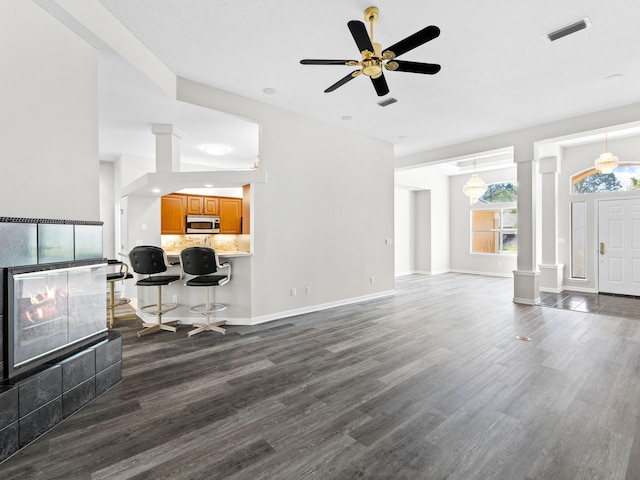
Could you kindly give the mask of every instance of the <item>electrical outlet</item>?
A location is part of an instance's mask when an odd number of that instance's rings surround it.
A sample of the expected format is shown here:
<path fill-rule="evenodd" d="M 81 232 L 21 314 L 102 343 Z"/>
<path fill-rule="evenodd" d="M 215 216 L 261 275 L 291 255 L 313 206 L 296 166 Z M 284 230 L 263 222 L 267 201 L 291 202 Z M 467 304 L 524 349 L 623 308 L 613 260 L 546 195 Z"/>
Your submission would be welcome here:
<path fill-rule="evenodd" d="M 306 294 L 310 294 L 311 292 L 311 288 L 312 287 L 308 286 L 306 288 Z"/>
<path fill-rule="evenodd" d="M 173 303 L 177 303 L 178 301 L 178 296 L 179 295 L 175 294 L 173 296 Z"/>
<path fill-rule="evenodd" d="M 297 291 L 296 288 L 291 288 L 291 296 L 295 296 L 297 295 Z"/>

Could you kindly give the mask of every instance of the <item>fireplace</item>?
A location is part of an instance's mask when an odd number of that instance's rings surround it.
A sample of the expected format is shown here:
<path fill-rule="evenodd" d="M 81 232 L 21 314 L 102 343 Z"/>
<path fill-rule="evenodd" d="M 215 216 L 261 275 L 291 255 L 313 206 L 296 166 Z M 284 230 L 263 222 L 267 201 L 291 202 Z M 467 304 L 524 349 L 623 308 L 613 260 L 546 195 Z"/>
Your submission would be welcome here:
<path fill-rule="evenodd" d="M 107 330 L 105 321 L 106 301 L 105 291 L 106 277 L 106 263 L 100 260 L 64 262 L 41 265 L 11 267 L 6 269 L 7 303 L 7 351 L 5 368 L 8 378 L 23 374 L 55 358 L 72 353 L 104 338 Z"/>
<path fill-rule="evenodd" d="M 23 376 L 45 364 L 71 354 L 106 337 L 106 262 L 102 250 L 102 222 L 0 217 L 0 318 L 2 325 L 0 332 L 0 371 L 4 380 Z"/>
<path fill-rule="evenodd" d="M 0 217 L 0 342 L 0 463 L 120 382 L 122 378 L 122 339 L 117 331 L 106 331 L 106 261 L 102 250 L 102 222 Z"/>

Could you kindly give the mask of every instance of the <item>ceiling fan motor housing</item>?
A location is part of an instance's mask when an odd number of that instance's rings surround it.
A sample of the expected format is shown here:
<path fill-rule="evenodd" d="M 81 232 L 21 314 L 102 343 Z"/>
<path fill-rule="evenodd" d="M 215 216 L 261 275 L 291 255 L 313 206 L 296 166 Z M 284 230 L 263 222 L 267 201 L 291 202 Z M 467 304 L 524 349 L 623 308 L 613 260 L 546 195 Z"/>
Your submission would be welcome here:
<path fill-rule="evenodd" d="M 348 74 L 326 89 L 325 93 L 333 91 L 360 75 L 364 75 L 370 78 L 378 96 L 383 96 L 390 92 L 383 73 L 384 70 L 407 72 L 423 74 L 434 74 L 440 72 L 440 65 L 400 60 L 396 60 L 397 57 L 439 36 L 440 32 L 438 27 L 431 25 L 407 37 L 382 51 L 381 43 L 374 42 L 373 25 L 379 18 L 379 8 L 371 6 L 365 10 L 365 21 L 369 22 L 371 33 L 367 33 L 366 26 L 361 21 L 353 20 L 346 23 L 361 54 L 361 60 L 328 60 L 308 59 L 300 60 L 303 65 L 344 65 L 361 68 Z"/>

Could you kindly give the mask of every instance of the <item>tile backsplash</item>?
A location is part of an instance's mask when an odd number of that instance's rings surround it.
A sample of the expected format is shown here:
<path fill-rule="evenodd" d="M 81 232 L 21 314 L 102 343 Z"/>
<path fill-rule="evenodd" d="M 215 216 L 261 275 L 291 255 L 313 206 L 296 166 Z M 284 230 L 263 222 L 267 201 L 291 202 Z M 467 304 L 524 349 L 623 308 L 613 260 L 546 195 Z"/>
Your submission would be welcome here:
<path fill-rule="evenodd" d="M 196 246 L 208 246 L 220 253 L 227 252 L 250 252 L 250 243 L 248 234 L 216 234 L 208 235 L 199 234 L 195 235 L 161 235 L 161 247 L 169 254 L 178 254 L 185 248 Z"/>

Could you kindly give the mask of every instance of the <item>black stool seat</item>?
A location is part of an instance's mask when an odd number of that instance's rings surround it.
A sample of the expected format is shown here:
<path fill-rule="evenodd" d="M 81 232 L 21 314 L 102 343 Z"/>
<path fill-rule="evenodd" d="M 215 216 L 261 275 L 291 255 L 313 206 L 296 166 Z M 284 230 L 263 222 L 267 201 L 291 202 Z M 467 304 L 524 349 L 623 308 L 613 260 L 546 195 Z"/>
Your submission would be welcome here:
<path fill-rule="evenodd" d="M 116 281 L 121 280 L 132 279 L 133 277 L 132 273 L 127 273 L 126 275 L 120 272 L 115 272 L 113 273 L 108 273 L 106 279 L 107 277 L 107 281 Z"/>
<path fill-rule="evenodd" d="M 170 284 L 181 279 L 180 275 L 155 275 L 157 276 L 148 277 L 140 279 L 137 283 L 137 285 L 142 286 L 165 286 Z"/>
<path fill-rule="evenodd" d="M 224 282 L 228 281 L 228 277 L 223 275 L 203 275 L 191 279 L 186 282 L 186 286 L 201 286 L 206 287 L 213 286 L 217 286 Z"/>

